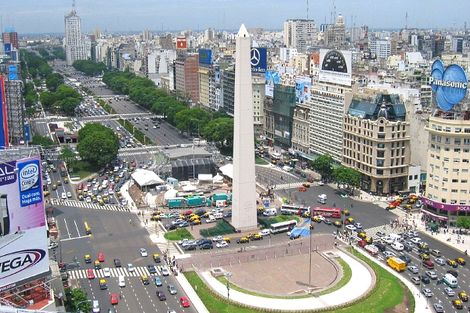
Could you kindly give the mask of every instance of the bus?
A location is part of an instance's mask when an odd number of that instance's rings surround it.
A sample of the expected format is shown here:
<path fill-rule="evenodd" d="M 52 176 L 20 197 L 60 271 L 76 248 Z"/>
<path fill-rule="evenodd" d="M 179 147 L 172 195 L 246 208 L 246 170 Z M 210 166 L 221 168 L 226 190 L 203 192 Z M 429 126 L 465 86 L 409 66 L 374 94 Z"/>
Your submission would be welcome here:
<path fill-rule="evenodd" d="M 85 231 L 87 235 L 91 235 L 91 228 L 86 221 L 84 223 Z"/>
<path fill-rule="evenodd" d="M 341 209 L 339 208 L 329 208 L 317 207 L 313 209 L 313 215 L 320 215 L 324 217 L 337 218 L 341 218 Z"/>
<path fill-rule="evenodd" d="M 297 221 L 295 220 L 290 220 L 288 221 L 287 221 L 271 224 L 270 228 L 270 232 L 273 234 L 290 231 L 292 229 L 297 225 Z"/>
<path fill-rule="evenodd" d="M 302 214 L 310 209 L 301 205 L 294 205 L 284 204 L 281 206 L 280 213 L 283 215 L 304 215 Z"/>

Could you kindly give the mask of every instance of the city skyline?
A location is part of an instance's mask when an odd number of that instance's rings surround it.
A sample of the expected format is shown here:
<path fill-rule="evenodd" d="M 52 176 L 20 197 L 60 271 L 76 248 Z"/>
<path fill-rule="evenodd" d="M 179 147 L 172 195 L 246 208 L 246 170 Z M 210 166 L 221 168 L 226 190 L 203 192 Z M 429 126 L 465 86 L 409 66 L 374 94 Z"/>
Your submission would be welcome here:
<path fill-rule="evenodd" d="M 150 0 L 141 0 L 136 3 L 120 0 L 113 1 L 113 6 L 109 7 L 109 2 L 102 0 L 78 0 L 77 11 L 82 19 L 83 32 L 90 32 L 97 28 L 103 31 L 116 32 L 137 31 L 145 29 L 156 31 L 170 31 L 190 29 L 201 30 L 211 27 L 218 29 L 237 29 L 242 22 L 249 28 L 258 26 L 267 29 L 282 29 L 283 20 L 294 18 L 306 18 L 307 0 L 286 1 L 278 0 L 261 0 L 256 2 L 245 0 L 191 0 L 187 1 L 177 0 L 170 3 L 156 3 Z M 319 1 L 309 0 L 309 18 L 313 18 L 317 25 L 331 22 L 332 11 L 345 17 L 347 27 L 351 27 L 351 19 L 356 26 L 367 25 L 372 28 L 403 28 L 406 23 L 405 16 L 408 12 L 408 28 L 463 28 L 466 18 L 465 12 L 470 11 L 470 2 L 462 0 L 453 0 L 456 9 L 452 14 L 452 19 L 441 18 L 441 1 L 433 0 L 426 2 L 426 10 L 423 10 L 423 3 L 398 0 L 383 3 L 370 0 L 335 0 L 335 10 L 332 1 Z M 13 26 L 19 33 L 63 33 L 64 16 L 72 9 L 72 1 L 47 0 L 40 5 L 31 0 L 25 0 L 21 2 L 5 2 L 0 5 L 1 16 L 3 20 L 3 28 Z M 269 11 L 263 10 L 263 15 L 259 16 L 260 8 L 269 6 Z M 108 12 L 103 17 L 102 12 Z M 219 14 L 212 14 L 215 10 Z"/>

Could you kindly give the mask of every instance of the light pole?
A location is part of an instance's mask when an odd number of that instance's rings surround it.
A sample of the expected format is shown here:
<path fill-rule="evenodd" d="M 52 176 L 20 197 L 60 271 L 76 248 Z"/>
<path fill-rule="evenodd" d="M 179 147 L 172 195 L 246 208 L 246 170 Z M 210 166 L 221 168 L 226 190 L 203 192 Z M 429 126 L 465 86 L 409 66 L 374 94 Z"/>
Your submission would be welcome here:
<path fill-rule="evenodd" d="M 310 231 L 309 242 L 309 282 L 309 286 L 311 286 L 312 264 L 312 232 L 313 228 L 312 221 L 312 216 L 310 216 L 309 233 Z M 313 214 L 312 212 L 311 214 Z M 313 210 L 312 211 L 313 213 Z"/>
<path fill-rule="evenodd" d="M 232 275 L 232 273 L 230 272 L 225 272 L 224 275 L 226 277 L 226 281 L 227 295 L 227 299 L 229 299 L 230 295 L 230 278 Z"/>

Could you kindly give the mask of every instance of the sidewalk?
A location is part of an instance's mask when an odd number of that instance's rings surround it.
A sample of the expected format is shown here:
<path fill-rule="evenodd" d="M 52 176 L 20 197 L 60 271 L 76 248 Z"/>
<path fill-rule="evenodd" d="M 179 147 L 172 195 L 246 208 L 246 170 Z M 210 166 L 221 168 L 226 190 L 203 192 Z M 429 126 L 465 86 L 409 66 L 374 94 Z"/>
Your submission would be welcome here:
<path fill-rule="evenodd" d="M 310 310 L 318 309 L 345 304 L 358 298 L 367 292 L 373 282 L 373 278 L 367 267 L 360 262 L 341 251 L 338 250 L 334 252 L 339 255 L 351 268 L 352 272 L 352 276 L 349 282 L 341 288 L 331 293 L 317 297 L 302 298 L 296 299 L 268 298 L 251 295 L 230 289 L 230 300 L 239 303 L 258 308 L 289 311 Z M 227 297 L 227 289 L 226 285 L 222 283 L 212 276 L 210 272 L 206 271 L 200 274 L 208 286 L 222 297 Z"/>

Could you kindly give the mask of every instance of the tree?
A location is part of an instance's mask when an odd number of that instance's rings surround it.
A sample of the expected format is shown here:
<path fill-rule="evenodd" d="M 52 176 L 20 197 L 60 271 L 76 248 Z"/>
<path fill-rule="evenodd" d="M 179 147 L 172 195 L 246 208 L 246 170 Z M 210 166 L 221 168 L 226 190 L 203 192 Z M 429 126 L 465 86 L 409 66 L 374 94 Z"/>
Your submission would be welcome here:
<path fill-rule="evenodd" d="M 74 152 L 68 147 L 62 147 L 61 152 L 59 156 L 59 159 L 65 162 L 69 165 L 74 164 L 72 163 L 76 160 L 76 156 Z"/>
<path fill-rule="evenodd" d="M 323 180 L 330 180 L 331 178 L 332 173 L 333 169 L 332 167 L 333 163 L 333 160 L 331 156 L 326 154 L 327 155 L 322 155 L 316 158 L 311 164 L 312 168 L 316 171 L 321 175 Z"/>
<path fill-rule="evenodd" d="M 459 216 L 456 221 L 456 226 L 460 228 L 469 229 L 470 229 L 470 217 L 464 216 Z"/>
<path fill-rule="evenodd" d="M 359 187 L 361 178 L 361 173 L 356 170 L 355 169 L 343 166 L 337 166 L 333 171 L 333 176 L 337 184 L 343 184 L 349 186 L 347 187 L 355 188 Z"/>
<path fill-rule="evenodd" d="M 100 74 L 106 70 L 106 66 L 105 64 L 101 62 L 97 63 L 93 61 L 89 60 L 78 60 L 74 62 L 72 66 L 77 70 L 83 72 L 85 75 L 90 76 L 94 76 Z"/>
<path fill-rule="evenodd" d="M 67 288 L 65 291 L 66 295 L 67 303 L 68 310 L 74 312 L 90 312 L 91 310 L 90 300 L 87 299 L 87 294 L 82 290 L 78 288 L 74 288 L 74 289 Z"/>
<path fill-rule="evenodd" d="M 55 145 L 54 141 L 49 137 L 37 135 L 34 135 L 32 139 L 32 144 L 41 146 L 44 148 L 46 148 Z"/>
<path fill-rule="evenodd" d="M 115 133 L 110 129 L 102 125 L 95 123 L 89 123 L 82 128 L 79 132 L 77 149 L 81 158 L 93 165 L 98 167 L 102 167 L 108 164 L 116 158 L 119 147 L 119 140 Z"/>
<path fill-rule="evenodd" d="M 58 87 L 64 83 L 64 79 L 63 76 L 57 73 L 55 73 L 48 75 L 46 78 L 46 87 L 51 91 L 56 91 Z"/>
<path fill-rule="evenodd" d="M 233 144 L 233 136 L 234 128 L 233 119 L 229 117 L 223 117 L 212 120 L 203 128 L 202 135 L 208 140 L 214 142 L 220 147 L 224 146 L 231 147 Z"/>

